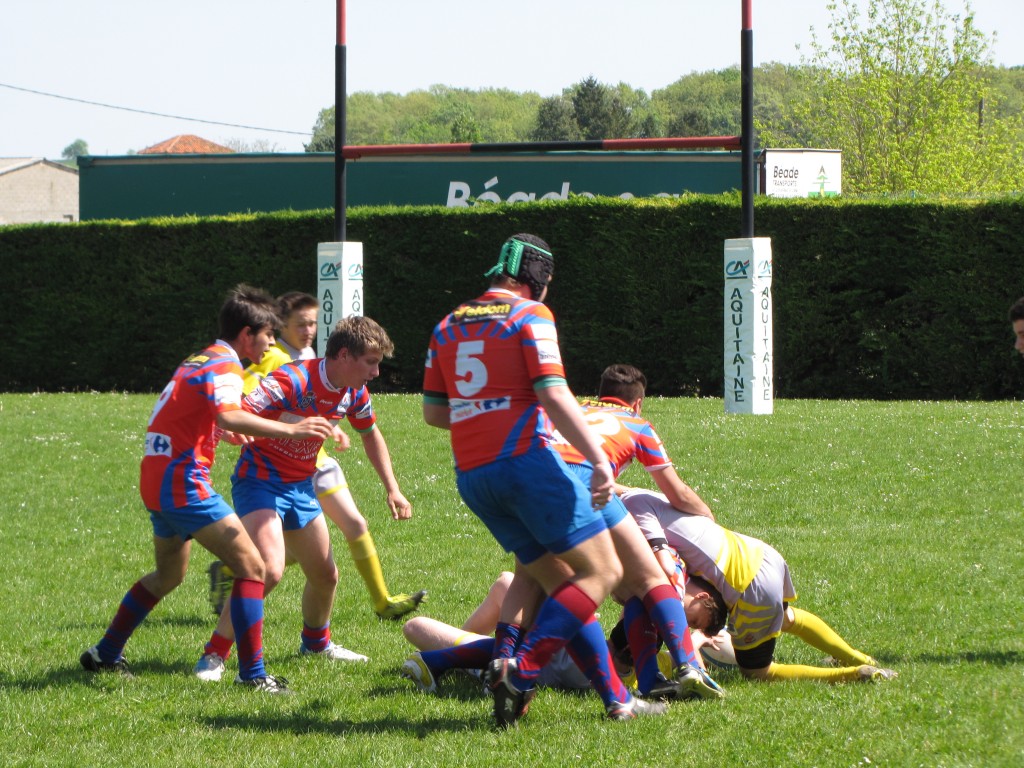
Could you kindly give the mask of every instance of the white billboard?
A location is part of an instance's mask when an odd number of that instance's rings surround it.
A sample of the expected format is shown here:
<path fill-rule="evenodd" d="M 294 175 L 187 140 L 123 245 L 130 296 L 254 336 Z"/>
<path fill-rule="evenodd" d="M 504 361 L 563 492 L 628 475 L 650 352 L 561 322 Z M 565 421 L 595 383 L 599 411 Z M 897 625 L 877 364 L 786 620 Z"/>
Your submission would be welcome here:
<path fill-rule="evenodd" d="M 766 195 L 780 197 L 827 197 L 841 194 L 842 155 L 840 150 L 798 149 L 765 149 L 764 154 L 762 189 Z"/>

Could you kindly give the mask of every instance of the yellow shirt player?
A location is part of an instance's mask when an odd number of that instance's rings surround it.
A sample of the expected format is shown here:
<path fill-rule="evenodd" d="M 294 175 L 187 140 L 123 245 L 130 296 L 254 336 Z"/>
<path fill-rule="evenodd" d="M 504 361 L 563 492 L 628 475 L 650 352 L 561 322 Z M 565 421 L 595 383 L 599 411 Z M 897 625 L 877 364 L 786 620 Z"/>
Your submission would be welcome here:
<path fill-rule="evenodd" d="M 379 558 L 366 521 L 356 506 L 340 464 L 322 448 L 317 458 L 317 471 L 313 479 L 317 497 L 326 516 L 338 526 L 345 538 L 355 565 L 369 590 L 374 612 L 382 619 L 396 619 L 415 610 L 428 594 L 425 589 L 412 594 L 390 595 L 385 582 Z M 278 298 L 279 313 L 282 323 L 275 345 L 268 349 L 259 363 L 250 365 L 244 372 L 243 393 L 248 394 L 271 372 L 292 361 L 317 357 L 312 345 L 316 338 L 319 306 L 316 297 L 302 292 L 288 292 Z M 387 446 L 379 430 L 375 429 L 362 436 L 367 455 L 387 491 L 387 502 L 394 520 L 407 519 L 412 515 L 411 505 L 401 492 L 394 475 Z M 215 613 L 219 614 L 231 587 L 231 573 L 216 560 L 210 567 L 210 603 Z M 336 427 L 341 436 L 342 446 L 348 447 L 347 437 Z"/>
<path fill-rule="evenodd" d="M 890 679 L 896 676 L 895 671 L 879 668 L 875 660 L 850 646 L 820 618 L 809 612 L 789 605 L 796 597 L 786 562 L 775 549 L 761 540 L 728 530 L 709 518 L 684 514 L 673 508 L 663 494 L 641 489 L 630 489 L 621 496 L 623 501 L 653 547 L 663 542 L 677 551 L 689 573 L 702 578 L 718 590 L 728 610 L 728 631 L 740 671 L 747 677 L 763 680 L 811 679 L 829 682 Z M 776 639 L 784 632 L 794 635 L 846 666 L 829 668 L 773 662 Z"/>

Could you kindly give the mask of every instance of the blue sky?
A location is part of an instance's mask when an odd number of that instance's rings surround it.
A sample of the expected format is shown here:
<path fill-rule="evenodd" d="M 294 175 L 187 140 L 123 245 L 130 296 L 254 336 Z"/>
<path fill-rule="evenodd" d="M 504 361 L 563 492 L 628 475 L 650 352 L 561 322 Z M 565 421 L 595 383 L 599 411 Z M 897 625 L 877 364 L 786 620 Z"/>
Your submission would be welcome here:
<path fill-rule="evenodd" d="M 177 0 L 171 3 L 131 0 L 23 0 L 6 4 L 0 36 L 0 84 L 132 109 L 235 125 L 216 125 L 116 110 L 0 87 L 0 157 L 37 156 L 56 158 L 75 139 L 84 138 L 93 154 L 121 155 L 187 132 L 220 142 L 233 139 L 270 142 L 280 151 L 300 151 L 321 109 L 333 104 L 337 0 Z M 552 95 L 591 75 L 608 84 L 623 82 L 651 93 L 688 73 L 738 65 L 742 0 L 671 1 L 667 0 L 524 0 L 502 4 L 463 0 L 346 0 L 348 91 L 405 93 L 437 84 L 474 89 L 494 87 Z M 826 0 L 753 0 L 754 60 L 796 63 L 809 48 L 812 27 L 827 40 Z M 998 33 L 993 48 L 996 64 L 1024 65 L 1024 4 L 1018 0 L 973 0 L 976 24 L 984 33 Z M 963 13 L 963 0 L 943 0 L 949 13 Z"/>

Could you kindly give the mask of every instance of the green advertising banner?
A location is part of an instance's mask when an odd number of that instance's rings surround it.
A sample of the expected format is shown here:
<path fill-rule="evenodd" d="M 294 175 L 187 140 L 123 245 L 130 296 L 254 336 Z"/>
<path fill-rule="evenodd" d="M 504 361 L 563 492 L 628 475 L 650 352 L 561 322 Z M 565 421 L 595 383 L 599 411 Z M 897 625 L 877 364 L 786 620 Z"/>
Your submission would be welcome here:
<path fill-rule="evenodd" d="M 687 192 L 715 194 L 740 189 L 740 153 L 727 151 L 657 151 L 573 152 L 400 156 L 347 160 L 347 205 L 420 205 L 469 206 L 479 201 L 525 202 L 581 195 L 627 197 L 676 196 Z M 80 158 L 80 220 L 129 219 L 149 217 L 334 208 L 334 156 L 330 153 L 300 154 L 160 155 Z"/>

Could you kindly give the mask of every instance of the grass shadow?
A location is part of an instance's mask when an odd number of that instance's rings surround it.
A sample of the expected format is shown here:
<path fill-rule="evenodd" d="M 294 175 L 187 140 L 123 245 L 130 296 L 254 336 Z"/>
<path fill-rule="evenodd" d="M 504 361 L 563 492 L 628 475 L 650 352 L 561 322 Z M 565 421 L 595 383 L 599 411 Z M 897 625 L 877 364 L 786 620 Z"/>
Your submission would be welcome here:
<path fill-rule="evenodd" d="M 1022 663 L 1022 653 L 1017 651 L 980 651 L 966 650 L 953 653 L 924 653 L 903 657 L 912 661 L 926 663 L 950 664 L 967 663 L 983 663 L 998 666 L 1005 666 L 1018 665 Z"/>
<path fill-rule="evenodd" d="M 307 707 L 305 711 L 292 714 L 262 715 L 256 719 L 248 715 L 223 715 L 201 718 L 200 722 L 212 728 L 277 733 L 285 732 L 298 735 L 346 736 L 364 734 L 395 733 L 421 738 L 444 732 L 464 732 L 468 730 L 489 730 L 494 726 L 491 718 L 483 715 L 469 720 L 457 719 L 450 717 L 432 717 L 416 722 L 403 717 L 387 716 L 359 721 L 348 719 L 329 719 L 315 714 L 321 707 Z"/>

